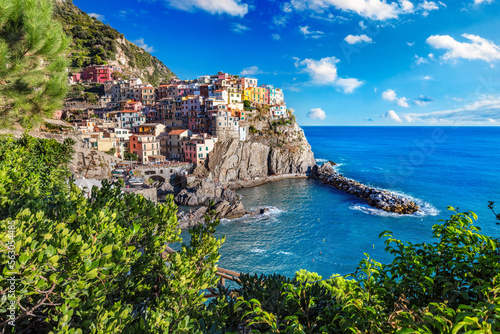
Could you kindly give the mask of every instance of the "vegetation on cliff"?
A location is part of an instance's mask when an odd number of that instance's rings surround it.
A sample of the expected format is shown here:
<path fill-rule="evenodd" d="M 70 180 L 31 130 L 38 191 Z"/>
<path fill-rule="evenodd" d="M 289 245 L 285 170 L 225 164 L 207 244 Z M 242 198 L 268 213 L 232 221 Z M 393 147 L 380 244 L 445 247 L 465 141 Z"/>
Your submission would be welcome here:
<path fill-rule="evenodd" d="M 67 93 L 66 52 L 69 41 L 62 29 L 61 24 L 52 20 L 52 6 L 50 2 L 38 0 L 0 0 L 0 127 L 9 127 L 18 122 L 25 127 L 41 124 L 43 117 L 51 117 L 54 110 L 61 106 L 62 100 Z"/>
<path fill-rule="evenodd" d="M 133 43 L 125 39 L 123 35 L 113 28 L 90 16 L 74 5 L 71 0 L 54 1 L 55 7 L 54 17 L 63 24 L 64 31 L 71 37 L 73 41 L 71 45 L 71 66 L 76 69 L 90 65 L 111 64 L 121 67 L 128 75 L 141 78 L 143 80 L 153 85 L 157 85 L 161 82 L 167 81 L 176 76 L 161 61 Z"/>

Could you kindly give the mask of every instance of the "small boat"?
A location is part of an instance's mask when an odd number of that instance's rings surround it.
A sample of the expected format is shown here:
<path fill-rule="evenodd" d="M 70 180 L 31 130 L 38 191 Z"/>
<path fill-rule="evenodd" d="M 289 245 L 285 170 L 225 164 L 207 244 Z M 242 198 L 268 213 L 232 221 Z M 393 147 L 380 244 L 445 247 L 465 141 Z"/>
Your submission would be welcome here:
<path fill-rule="evenodd" d="M 111 174 L 119 175 L 123 175 L 125 172 L 125 170 L 121 169 L 116 169 L 112 171 Z"/>
<path fill-rule="evenodd" d="M 144 181 L 142 179 L 136 178 L 132 178 L 128 180 L 128 183 L 133 186 L 139 186 L 144 184 Z"/>

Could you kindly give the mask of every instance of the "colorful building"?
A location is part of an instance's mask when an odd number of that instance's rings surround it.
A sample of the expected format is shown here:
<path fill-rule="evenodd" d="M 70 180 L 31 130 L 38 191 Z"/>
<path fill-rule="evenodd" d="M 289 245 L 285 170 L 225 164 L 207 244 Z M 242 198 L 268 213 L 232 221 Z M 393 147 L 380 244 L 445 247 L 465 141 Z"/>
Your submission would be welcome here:
<path fill-rule="evenodd" d="M 187 129 L 177 129 L 171 131 L 166 135 L 160 137 L 161 153 L 166 156 L 170 159 L 176 159 L 180 160 L 183 158 L 182 153 L 181 141 L 186 138 L 192 135 L 191 131 Z"/>
<path fill-rule="evenodd" d="M 138 162 L 144 163 L 165 161 L 165 156 L 160 154 L 160 143 L 155 136 L 151 135 L 131 135 L 130 138 L 130 142 L 129 149 L 131 153 L 137 155 L 138 159 Z"/>
<path fill-rule="evenodd" d="M 182 140 L 181 144 L 184 160 L 184 161 L 194 163 L 200 165 L 204 163 L 209 153 L 213 150 L 214 146 L 218 139 L 216 138 L 209 137 L 205 135 L 193 135 L 188 138 Z"/>
<path fill-rule="evenodd" d="M 113 66 L 105 65 L 95 65 L 93 66 L 89 66 L 84 69 L 81 73 L 81 79 L 84 81 L 94 82 L 99 83 L 103 83 L 107 81 L 112 80 L 112 72 L 122 72 L 119 68 Z"/>
<path fill-rule="evenodd" d="M 162 124 L 156 123 L 145 123 L 134 127 L 134 133 L 141 135 L 152 135 L 156 137 L 160 136 L 160 134 L 164 132 L 166 127 Z"/>

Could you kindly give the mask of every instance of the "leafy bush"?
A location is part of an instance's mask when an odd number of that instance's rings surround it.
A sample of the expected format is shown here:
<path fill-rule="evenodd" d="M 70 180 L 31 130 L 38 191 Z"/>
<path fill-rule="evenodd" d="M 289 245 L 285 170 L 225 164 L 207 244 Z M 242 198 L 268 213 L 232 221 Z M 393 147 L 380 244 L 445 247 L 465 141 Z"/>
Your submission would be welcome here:
<path fill-rule="evenodd" d="M 0 141 L 0 281 L 16 278 L 16 291 L 8 295 L 4 290 L 0 305 L 0 328 L 1 332 L 66 333 L 162 333 L 166 332 L 187 333 L 201 333 L 202 326 L 197 319 L 209 318 L 208 308 L 204 303 L 203 290 L 217 284 L 216 265 L 219 255 L 217 251 L 224 239 L 213 238 L 216 222 L 191 229 L 191 245 L 183 244 L 179 252 L 161 257 L 165 244 L 181 242 L 180 230 L 177 226 L 176 209 L 172 197 L 168 197 L 165 204 L 156 205 L 140 195 L 122 193 L 120 188 L 104 182 L 102 189 L 94 188 L 89 199 L 75 186 L 68 182 L 70 176 L 67 166 L 73 152 L 73 142 L 58 143 L 54 140 L 44 140 L 25 136 L 19 140 L 8 138 Z M 9 309 L 11 302 L 15 307 L 15 327 L 10 326 Z M 14 227 L 11 240 L 9 225 Z"/>
<path fill-rule="evenodd" d="M 135 154 L 129 152 L 125 152 L 124 155 L 123 159 L 125 160 L 129 160 L 136 161 L 138 160 L 138 156 Z"/>

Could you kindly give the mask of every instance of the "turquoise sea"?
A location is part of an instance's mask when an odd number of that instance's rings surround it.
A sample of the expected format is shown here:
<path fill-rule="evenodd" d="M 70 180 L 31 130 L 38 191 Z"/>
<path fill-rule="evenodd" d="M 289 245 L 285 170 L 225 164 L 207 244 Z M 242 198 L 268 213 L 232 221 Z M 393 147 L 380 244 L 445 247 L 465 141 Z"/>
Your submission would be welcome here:
<path fill-rule="evenodd" d="M 335 274 L 345 274 L 353 272 L 365 252 L 379 262 L 388 263 L 392 257 L 385 253 L 383 242 L 378 236 L 384 230 L 391 230 L 398 239 L 414 242 L 431 241 L 431 228 L 438 220 L 448 218 L 447 205 L 457 207 L 462 211 L 472 210 L 479 215 L 478 224 L 485 234 L 500 238 L 500 226 L 496 225 L 493 214 L 487 208 L 488 200 L 497 201 L 500 212 L 500 127 L 304 127 L 305 134 L 319 163 L 329 160 L 336 162 L 338 171 L 346 176 L 367 184 L 401 193 L 411 197 L 421 205 L 423 212 L 409 216 L 402 216 L 373 209 L 357 198 L 313 180 L 286 180 L 254 188 L 237 190 L 247 208 L 267 206 L 272 210 L 261 216 L 221 222 L 216 235 L 226 235 L 226 241 L 221 250 L 220 267 L 243 272 L 262 273 L 278 273 L 291 276 L 300 269 L 317 272 L 325 277 Z"/>

